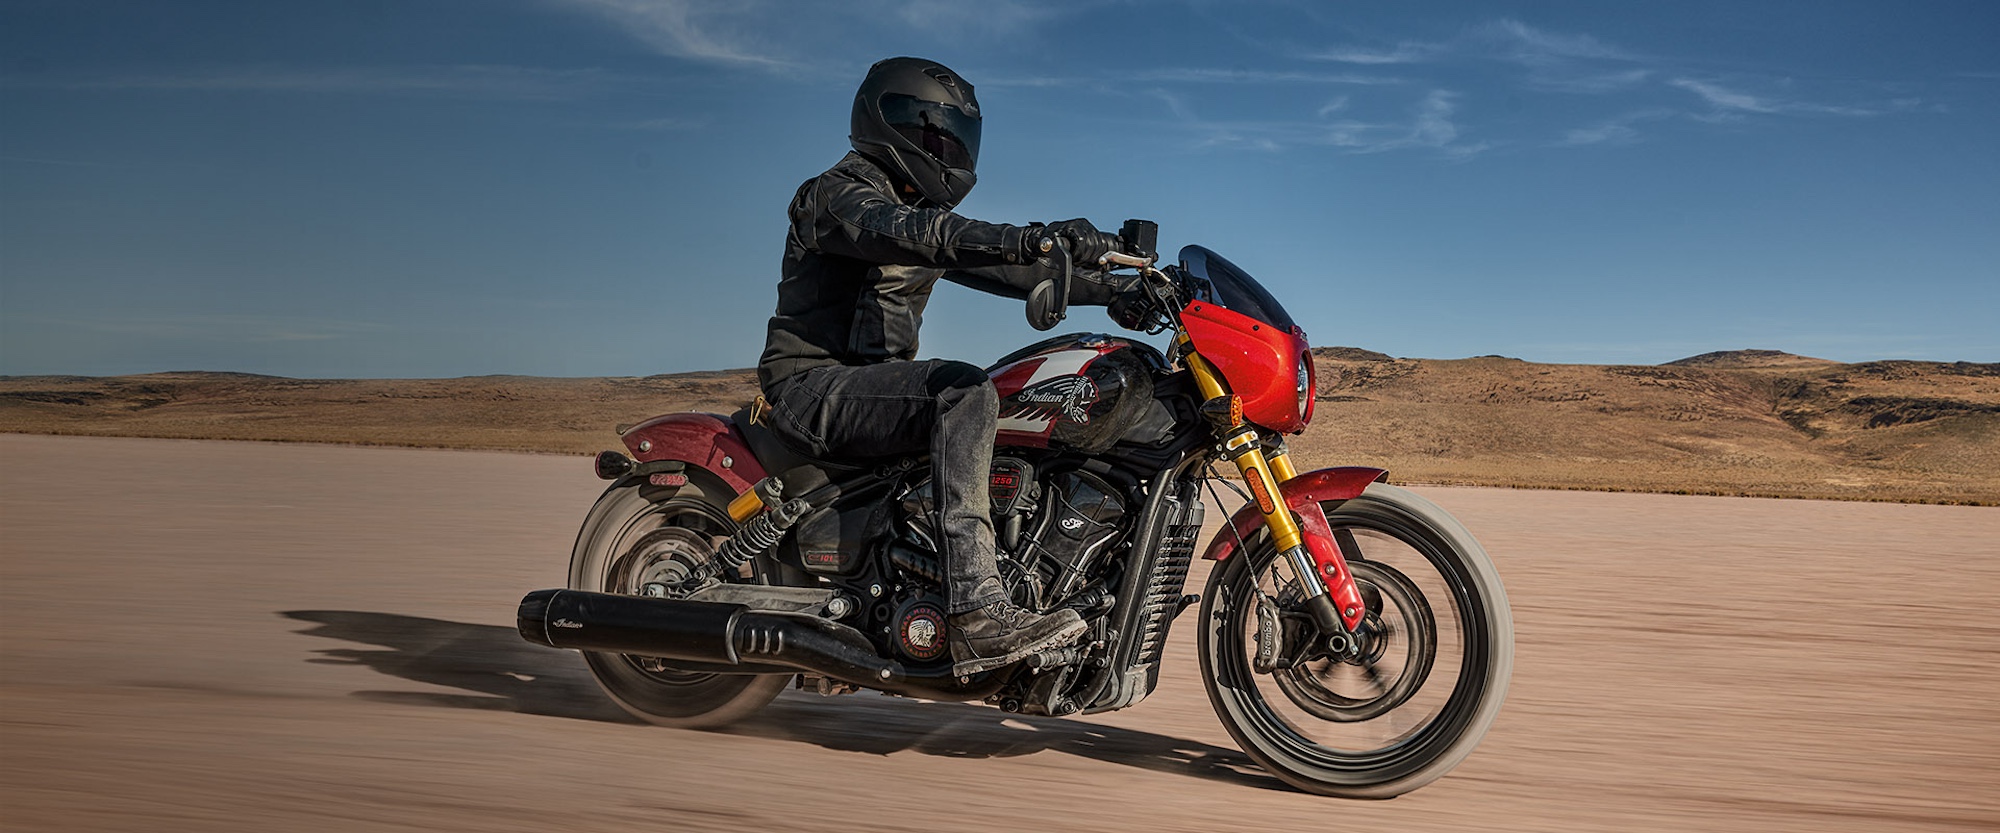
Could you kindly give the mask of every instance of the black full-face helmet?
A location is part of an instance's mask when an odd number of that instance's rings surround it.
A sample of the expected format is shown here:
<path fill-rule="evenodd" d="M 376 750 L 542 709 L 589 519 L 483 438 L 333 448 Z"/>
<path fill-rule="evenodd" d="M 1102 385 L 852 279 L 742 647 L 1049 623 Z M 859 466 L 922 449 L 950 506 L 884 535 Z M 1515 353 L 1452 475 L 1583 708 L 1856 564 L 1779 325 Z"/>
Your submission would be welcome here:
<path fill-rule="evenodd" d="M 973 188 L 980 136 L 981 116 L 972 85 L 941 64 L 925 59 L 903 57 L 884 60 L 872 65 L 854 100 L 850 141 L 855 150 L 881 164 L 902 181 L 914 187 L 926 201 L 947 208 L 955 207 Z"/>

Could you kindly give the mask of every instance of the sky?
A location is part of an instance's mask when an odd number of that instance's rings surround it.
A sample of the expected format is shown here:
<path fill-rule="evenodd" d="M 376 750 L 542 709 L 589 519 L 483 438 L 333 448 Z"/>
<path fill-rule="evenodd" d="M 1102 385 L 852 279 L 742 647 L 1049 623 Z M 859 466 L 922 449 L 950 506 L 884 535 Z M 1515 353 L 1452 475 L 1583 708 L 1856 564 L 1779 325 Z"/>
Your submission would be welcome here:
<path fill-rule="evenodd" d="M 788 203 L 796 187 L 843 156 L 853 91 L 873 60 L 911 54 L 947 63 L 975 85 L 986 117 L 977 186 L 959 212 L 992 222 L 1157 220 L 1165 253 L 1201 243 L 1264 281 L 1315 343 L 1433 359 L 1499 354 L 1540 362 L 1647 365 L 1720 349 L 1775 349 L 1836 360 L 2000 361 L 2000 6 L 1987 2 L 1314 2 L 1310 0 L 851 0 L 846 3 L 670 0 L 0 1 L 0 375 L 231 371 L 311 378 L 640 375 L 755 365 L 774 300 Z M 941 284 L 923 328 L 922 354 L 985 363 L 1034 338 L 1018 302 Z M 1065 329 L 1114 330 L 1097 309 L 1075 309 Z"/>

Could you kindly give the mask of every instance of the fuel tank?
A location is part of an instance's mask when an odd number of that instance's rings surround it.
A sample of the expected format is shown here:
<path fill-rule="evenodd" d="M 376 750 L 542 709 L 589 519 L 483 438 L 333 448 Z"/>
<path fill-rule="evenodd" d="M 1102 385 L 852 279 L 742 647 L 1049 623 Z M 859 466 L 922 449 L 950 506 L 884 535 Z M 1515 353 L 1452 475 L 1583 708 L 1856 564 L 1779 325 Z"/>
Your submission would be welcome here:
<path fill-rule="evenodd" d="M 1152 346 L 1111 335 L 1094 333 L 1057 336 L 1014 352 L 987 370 L 1000 399 L 996 445 L 1006 447 L 1054 448 L 1090 453 L 1104 452 L 1122 439 L 1149 442 L 1157 438 L 1133 436 L 1134 430 L 1160 421 L 1147 418 L 1160 407 L 1155 397 L 1155 381 L 1169 369 L 1164 356 Z"/>

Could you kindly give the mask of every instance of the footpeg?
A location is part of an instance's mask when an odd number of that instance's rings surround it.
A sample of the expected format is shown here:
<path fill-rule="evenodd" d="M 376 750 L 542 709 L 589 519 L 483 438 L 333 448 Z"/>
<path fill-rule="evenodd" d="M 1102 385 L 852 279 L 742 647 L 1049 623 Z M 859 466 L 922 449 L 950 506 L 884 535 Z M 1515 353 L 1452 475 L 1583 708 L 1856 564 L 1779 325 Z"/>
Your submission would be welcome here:
<path fill-rule="evenodd" d="M 797 679 L 797 687 L 802 690 L 815 691 L 820 695 L 828 697 L 854 693 L 860 691 L 859 687 L 855 685 L 816 674 L 801 674 Z"/>

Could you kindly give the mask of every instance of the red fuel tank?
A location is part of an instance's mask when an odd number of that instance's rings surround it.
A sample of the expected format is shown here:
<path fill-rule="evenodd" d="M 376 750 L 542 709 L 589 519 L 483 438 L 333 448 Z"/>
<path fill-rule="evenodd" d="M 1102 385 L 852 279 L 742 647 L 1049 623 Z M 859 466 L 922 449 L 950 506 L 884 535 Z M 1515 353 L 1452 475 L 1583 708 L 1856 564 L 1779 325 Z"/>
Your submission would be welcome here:
<path fill-rule="evenodd" d="M 1091 454 L 1104 451 L 1128 435 L 1155 406 L 1154 380 L 1168 369 L 1164 356 L 1152 346 L 1105 334 L 1070 334 L 1045 340 L 1007 356 L 987 370 L 1000 397 L 997 446 L 1069 449 Z"/>

